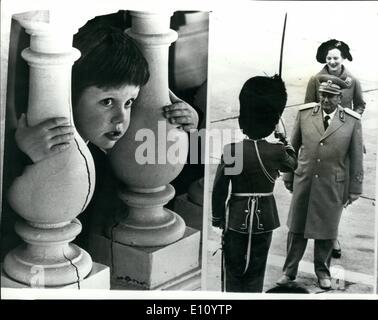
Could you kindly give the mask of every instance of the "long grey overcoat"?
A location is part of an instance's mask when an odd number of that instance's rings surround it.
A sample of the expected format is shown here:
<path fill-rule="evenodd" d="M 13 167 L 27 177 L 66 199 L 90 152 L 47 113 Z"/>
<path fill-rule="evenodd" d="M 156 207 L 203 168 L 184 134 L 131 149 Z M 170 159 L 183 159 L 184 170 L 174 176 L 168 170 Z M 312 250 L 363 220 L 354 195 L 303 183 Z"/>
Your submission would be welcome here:
<path fill-rule="evenodd" d="M 336 239 L 340 219 L 344 205 L 348 198 L 349 193 L 361 194 L 363 177 L 363 147 L 360 117 L 357 113 L 339 106 L 327 130 L 324 129 L 322 111 L 320 105 L 316 103 L 310 103 L 302 106 L 299 110 L 292 134 L 291 142 L 298 156 L 298 166 L 294 173 L 284 174 L 283 181 L 293 181 L 293 193 L 288 220 L 289 231 L 296 233 L 304 233 L 304 238 L 321 239 Z"/>

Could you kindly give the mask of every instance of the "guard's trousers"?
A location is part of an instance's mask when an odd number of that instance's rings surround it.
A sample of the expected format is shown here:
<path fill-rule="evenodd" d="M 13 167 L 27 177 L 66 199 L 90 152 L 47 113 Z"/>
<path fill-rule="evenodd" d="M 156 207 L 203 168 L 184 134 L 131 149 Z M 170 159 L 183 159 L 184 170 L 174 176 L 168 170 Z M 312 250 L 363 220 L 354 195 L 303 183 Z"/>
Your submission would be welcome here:
<path fill-rule="evenodd" d="M 297 274 L 298 270 L 298 266 L 304 254 L 307 245 L 308 239 L 304 238 L 304 234 L 300 234 L 289 232 L 287 240 L 287 254 L 283 269 L 284 274 L 291 278 L 295 278 Z M 318 239 L 314 239 L 314 265 L 315 273 L 318 278 L 330 278 L 330 269 L 331 258 L 333 246 L 333 240 L 331 239 L 322 240 Z"/>
<path fill-rule="evenodd" d="M 228 292 L 262 292 L 263 288 L 267 257 L 272 238 L 272 231 L 264 233 L 252 235 L 250 257 L 248 267 L 245 273 L 243 274 L 246 264 L 246 256 L 248 244 L 248 234 L 243 234 L 229 230 L 226 234 L 224 244 L 225 272 L 225 290 Z"/>

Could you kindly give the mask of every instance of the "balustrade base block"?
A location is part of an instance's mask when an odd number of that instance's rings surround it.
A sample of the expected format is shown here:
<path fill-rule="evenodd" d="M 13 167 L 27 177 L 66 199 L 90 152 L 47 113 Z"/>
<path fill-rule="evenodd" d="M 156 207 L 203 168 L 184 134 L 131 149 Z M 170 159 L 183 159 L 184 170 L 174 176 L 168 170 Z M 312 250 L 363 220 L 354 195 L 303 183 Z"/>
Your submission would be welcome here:
<path fill-rule="evenodd" d="M 134 247 L 122 244 L 112 241 L 104 236 L 97 234 L 92 234 L 90 242 L 93 246 L 88 249 L 93 259 L 107 265 L 111 266 L 112 272 L 111 281 L 113 289 L 145 290 L 168 289 L 171 287 L 175 290 L 194 290 L 200 288 L 199 252 L 200 254 L 200 231 L 187 227 L 183 238 L 169 245 L 157 247 Z M 179 288 L 181 283 L 183 288 Z"/>
<path fill-rule="evenodd" d="M 85 279 L 80 282 L 80 289 L 97 289 L 110 290 L 110 270 L 108 266 L 98 263 L 93 262 L 93 266 L 91 271 L 89 275 Z M 32 288 L 24 284 L 18 282 L 10 278 L 4 273 L 1 264 L 1 288 L 16 288 L 14 289 Z M 72 284 L 63 286 L 55 287 L 46 287 L 43 289 L 79 289 L 78 283 L 74 283 Z M 36 286 L 33 288 L 42 288 Z"/>
<path fill-rule="evenodd" d="M 190 291 L 194 291 L 201 290 L 201 272 L 200 267 L 192 270 L 188 272 L 166 282 L 155 287 L 147 289 L 150 290 L 164 290 L 166 291 L 171 290 Z M 111 278 L 111 289 L 116 290 L 146 290 L 146 288 L 136 285 L 128 281 L 123 281 L 119 279 Z"/>

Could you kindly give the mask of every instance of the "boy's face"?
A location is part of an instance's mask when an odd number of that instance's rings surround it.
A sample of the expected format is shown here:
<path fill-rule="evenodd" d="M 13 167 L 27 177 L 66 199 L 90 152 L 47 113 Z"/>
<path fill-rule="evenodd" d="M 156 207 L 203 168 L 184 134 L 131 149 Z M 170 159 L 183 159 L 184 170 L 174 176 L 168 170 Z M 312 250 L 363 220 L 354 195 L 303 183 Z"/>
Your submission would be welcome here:
<path fill-rule="evenodd" d="M 87 87 L 82 93 L 73 109 L 74 111 L 74 119 L 76 127 L 81 136 L 85 141 L 89 141 L 99 147 L 105 149 L 111 149 L 117 141 L 124 135 L 129 125 L 130 119 L 131 106 L 139 94 L 140 86 L 128 85 L 123 85 L 118 88 L 110 88 L 104 89 L 93 86 Z"/>

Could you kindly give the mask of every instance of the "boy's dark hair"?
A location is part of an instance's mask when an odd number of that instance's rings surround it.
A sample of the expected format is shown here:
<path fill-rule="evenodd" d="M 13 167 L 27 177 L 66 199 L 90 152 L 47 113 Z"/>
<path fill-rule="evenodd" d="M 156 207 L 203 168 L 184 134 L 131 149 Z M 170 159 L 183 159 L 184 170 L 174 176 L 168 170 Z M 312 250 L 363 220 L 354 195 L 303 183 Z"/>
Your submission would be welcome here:
<path fill-rule="evenodd" d="M 88 24 L 81 28 L 79 32 L 74 37 L 73 46 L 81 51 L 81 56 L 74 64 L 72 71 L 72 98 L 75 103 L 84 89 L 90 86 L 95 86 L 101 88 L 119 87 L 127 84 L 129 85 L 142 86 L 146 84 L 149 78 L 149 74 L 148 63 L 134 41 L 120 29 L 109 26 Z"/>
<path fill-rule="evenodd" d="M 258 139 L 266 137 L 272 133 L 280 118 L 286 105 L 287 95 L 285 85 L 281 78 L 277 74 L 273 77 L 256 76 L 246 81 L 242 88 L 239 96 L 240 106 L 239 124 L 244 133 L 251 139 Z"/>

